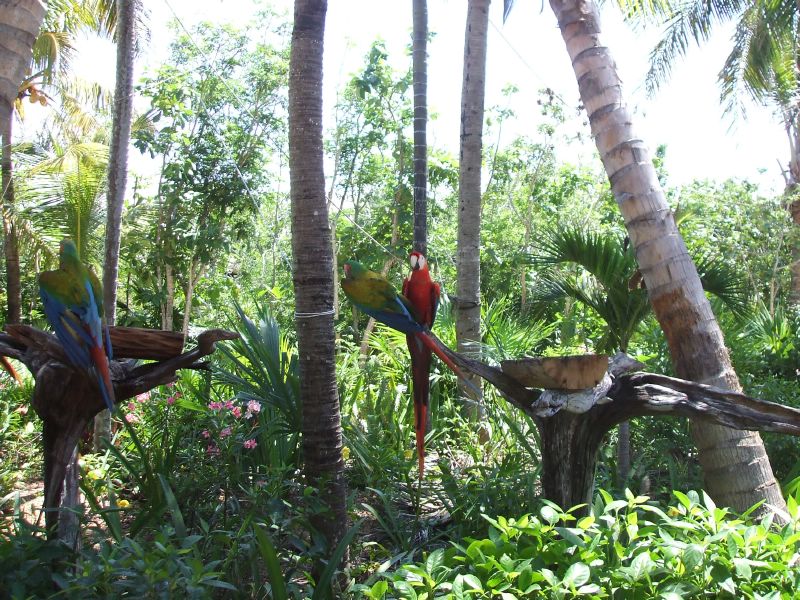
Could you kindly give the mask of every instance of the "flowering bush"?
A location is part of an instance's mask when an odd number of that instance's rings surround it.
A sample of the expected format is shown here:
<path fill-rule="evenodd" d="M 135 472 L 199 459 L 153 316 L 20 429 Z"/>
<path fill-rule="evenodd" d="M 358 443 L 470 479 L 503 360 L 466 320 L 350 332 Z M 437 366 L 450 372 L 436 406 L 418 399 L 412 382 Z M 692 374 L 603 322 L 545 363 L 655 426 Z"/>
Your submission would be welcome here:
<path fill-rule="evenodd" d="M 206 454 L 211 457 L 219 457 L 223 448 L 227 451 L 233 451 L 239 446 L 246 450 L 254 449 L 258 444 L 255 438 L 258 426 L 257 416 L 261 413 L 262 407 L 260 402 L 253 400 L 248 401 L 243 412 L 241 403 L 237 400 L 233 399 L 225 401 L 213 401 L 208 403 L 207 407 L 211 414 L 211 426 L 201 431 L 201 436 L 206 442 Z"/>

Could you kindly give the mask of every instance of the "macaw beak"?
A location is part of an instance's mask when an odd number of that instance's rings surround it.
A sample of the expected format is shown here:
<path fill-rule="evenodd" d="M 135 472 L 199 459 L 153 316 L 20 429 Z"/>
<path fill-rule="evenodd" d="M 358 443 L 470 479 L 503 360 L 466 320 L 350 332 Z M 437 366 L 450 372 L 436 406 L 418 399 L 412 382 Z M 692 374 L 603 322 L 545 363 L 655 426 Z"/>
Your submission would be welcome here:
<path fill-rule="evenodd" d="M 343 268 L 344 269 L 345 277 L 348 278 L 350 277 L 350 272 L 351 268 L 350 265 L 346 264 L 345 264 Z"/>
<path fill-rule="evenodd" d="M 412 270 L 418 270 L 419 268 L 418 256 L 414 254 L 412 254 L 409 259 L 410 264 Z"/>

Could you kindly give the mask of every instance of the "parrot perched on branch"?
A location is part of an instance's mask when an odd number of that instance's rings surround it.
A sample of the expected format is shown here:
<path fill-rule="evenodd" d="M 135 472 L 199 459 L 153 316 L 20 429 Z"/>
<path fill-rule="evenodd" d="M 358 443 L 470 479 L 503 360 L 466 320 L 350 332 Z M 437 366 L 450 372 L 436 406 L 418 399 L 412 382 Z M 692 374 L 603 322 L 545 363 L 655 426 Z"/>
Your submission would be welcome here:
<path fill-rule="evenodd" d="M 112 349 L 107 328 L 103 327 L 101 319 L 103 313 L 101 285 L 95 274 L 80 262 L 77 248 L 72 240 L 64 239 L 60 244 L 59 269 L 41 273 L 39 277 L 39 288 L 45 314 L 63 347 L 66 355 L 73 365 L 83 370 L 95 380 L 108 409 L 113 411 L 115 397 L 109 370 L 109 361 L 112 357 Z"/>
<path fill-rule="evenodd" d="M 409 334 L 406 338 L 411 358 L 416 444 L 419 466 L 420 480 L 424 474 L 424 441 L 427 428 L 429 405 L 430 371 L 432 356 L 431 350 L 414 335 Z M 435 318 L 440 296 L 440 285 L 431 280 L 427 260 L 420 252 L 414 251 L 409 256 L 411 271 L 409 277 L 403 281 L 402 294 L 413 306 L 417 320 L 428 329 L 432 328 Z"/>
<path fill-rule="evenodd" d="M 357 308 L 384 324 L 406 334 L 410 350 L 412 345 L 426 348 L 434 353 L 469 387 L 475 387 L 449 357 L 444 353 L 430 334 L 430 328 L 426 319 L 432 324 L 436 308 L 435 303 L 419 312 L 411 302 L 403 295 L 398 293 L 387 279 L 356 261 L 347 261 L 344 265 L 345 278 L 340 282 L 345 294 Z M 426 413 L 418 413 L 416 398 L 417 380 L 415 372 L 415 425 L 420 465 L 420 478 L 423 473 L 424 443 L 425 423 Z M 418 291 L 422 306 L 422 286 Z M 416 350 L 412 350 L 412 367 L 414 362 L 413 354 Z M 417 254 L 417 265 L 421 255 Z M 431 357 L 428 353 L 428 366 Z M 425 388 L 427 397 L 427 383 Z"/>

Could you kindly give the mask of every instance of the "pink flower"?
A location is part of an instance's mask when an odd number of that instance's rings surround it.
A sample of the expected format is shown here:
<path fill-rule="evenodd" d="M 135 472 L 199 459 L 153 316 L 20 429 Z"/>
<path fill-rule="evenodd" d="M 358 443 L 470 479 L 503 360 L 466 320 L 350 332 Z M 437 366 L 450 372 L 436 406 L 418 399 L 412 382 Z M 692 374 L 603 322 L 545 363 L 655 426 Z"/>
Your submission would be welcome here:
<path fill-rule="evenodd" d="M 251 449 L 257 446 L 257 443 L 255 439 L 247 439 L 243 444 L 244 448 L 247 449 Z"/>
<path fill-rule="evenodd" d="M 261 405 L 258 401 L 252 400 L 248 402 L 247 407 L 247 412 L 252 413 L 259 413 L 261 410 Z"/>
<path fill-rule="evenodd" d="M 176 399 L 175 396 L 171 396 L 166 399 L 166 403 L 169 405 L 174 405 Z"/>
<path fill-rule="evenodd" d="M 220 438 L 224 438 L 229 436 L 230 434 L 231 436 L 231 427 L 227 426 L 220 431 Z"/>
<path fill-rule="evenodd" d="M 206 449 L 206 453 L 210 456 L 219 456 L 220 452 L 219 448 L 214 444 L 209 444 Z"/>
<path fill-rule="evenodd" d="M 201 432 L 201 436 L 206 439 L 210 438 L 210 432 L 206 429 Z"/>
<path fill-rule="evenodd" d="M 182 393 L 178 391 L 176 393 L 175 391 L 174 397 L 177 399 L 182 397 Z"/>
<path fill-rule="evenodd" d="M 171 388 L 175 386 L 175 382 L 170 382 L 166 384 L 166 387 Z"/>
<path fill-rule="evenodd" d="M 143 403 L 150 399 L 150 392 L 148 391 L 141 394 L 138 394 L 135 398 L 137 402 L 142 403 Z"/>
<path fill-rule="evenodd" d="M 229 410 L 231 410 L 234 406 L 233 400 L 229 400 L 225 402 L 224 407 Z"/>
<path fill-rule="evenodd" d="M 140 419 L 138 415 L 131 413 L 129 413 L 124 416 L 125 420 L 129 423 L 136 423 L 140 422 Z"/>
<path fill-rule="evenodd" d="M 136 410 L 136 406 L 135 403 L 131 402 L 129 402 L 127 406 L 128 411 L 131 412 L 135 411 Z"/>
<path fill-rule="evenodd" d="M 221 410 L 223 406 L 221 402 L 213 401 L 208 404 L 208 408 L 212 410 Z"/>
<path fill-rule="evenodd" d="M 235 407 L 231 409 L 231 412 L 234 417 L 238 419 L 242 417 L 242 412 L 241 407 L 237 406 L 235 406 Z"/>

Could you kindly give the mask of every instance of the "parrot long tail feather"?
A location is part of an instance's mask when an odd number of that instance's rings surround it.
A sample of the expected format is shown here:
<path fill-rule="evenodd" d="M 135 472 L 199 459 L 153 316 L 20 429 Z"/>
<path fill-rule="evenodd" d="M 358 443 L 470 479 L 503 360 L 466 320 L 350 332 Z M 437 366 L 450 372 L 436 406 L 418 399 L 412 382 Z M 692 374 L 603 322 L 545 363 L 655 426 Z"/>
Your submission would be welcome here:
<path fill-rule="evenodd" d="M 419 479 L 421 482 L 424 476 L 425 440 L 427 425 L 427 406 L 423 404 L 414 402 L 415 422 L 416 446 L 418 460 L 418 467 Z"/>
<path fill-rule="evenodd" d="M 6 356 L 0 356 L 0 366 L 12 377 L 16 380 L 17 385 L 22 385 L 22 380 L 19 374 L 10 362 Z"/>
<path fill-rule="evenodd" d="M 90 350 L 90 354 L 93 362 L 89 370 L 93 374 L 98 385 L 99 389 L 108 409 L 113 412 L 115 398 L 113 386 L 110 375 L 107 357 L 103 350 L 100 346 L 93 346 Z"/>
<path fill-rule="evenodd" d="M 428 334 L 424 332 L 420 332 L 416 334 L 423 342 L 426 346 L 432 350 L 475 395 L 476 397 L 480 398 L 482 394 L 479 388 L 468 379 L 465 375 L 445 353 L 441 349 L 433 338 Z"/>

